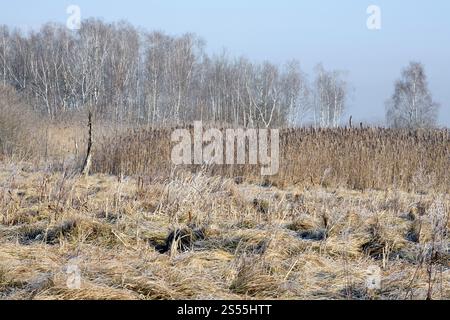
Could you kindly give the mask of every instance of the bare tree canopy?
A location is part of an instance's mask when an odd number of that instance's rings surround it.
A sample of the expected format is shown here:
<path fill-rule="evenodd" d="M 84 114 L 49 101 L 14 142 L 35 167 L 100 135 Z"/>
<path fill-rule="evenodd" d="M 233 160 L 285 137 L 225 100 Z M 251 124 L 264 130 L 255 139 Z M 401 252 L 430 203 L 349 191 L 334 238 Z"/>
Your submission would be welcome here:
<path fill-rule="evenodd" d="M 421 63 L 415 62 L 411 62 L 408 67 L 403 70 L 401 79 L 395 83 L 395 90 L 393 95 L 386 105 L 386 112 L 387 122 L 390 127 L 399 128 L 424 128 L 436 126 L 439 106 L 433 99 L 429 90 L 424 67 Z"/>
<path fill-rule="evenodd" d="M 298 62 L 291 62 L 283 68 L 268 62 L 253 63 L 244 58 L 231 58 L 226 54 L 209 56 L 205 53 L 203 40 L 197 36 L 189 33 L 179 36 L 173 36 L 160 32 L 139 31 L 127 22 L 108 23 L 95 19 L 82 21 L 79 31 L 70 31 L 62 25 L 46 24 L 39 30 L 25 34 L 19 31 L 12 31 L 6 26 L 0 27 L 0 80 L 2 84 L 13 86 L 36 111 L 51 118 L 88 109 L 93 111 L 97 117 L 106 118 L 117 121 L 135 121 L 151 126 L 157 124 L 178 124 L 195 120 L 226 123 L 236 125 L 270 127 L 284 125 L 295 125 L 305 121 L 307 115 L 308 105 L 307 101 L 308 85 Z"/>
<path fill-rule="evenodd" d="M 345 111 L 347 96 L 347 84 L 343 78 L 343 72 L 335 70 L 333 71 L 326 71 L 321 63 L 316 68 L 316 78 L 314 84 L 314 95 L 313 99 L 314 113 L 314 121 L 316 126 L 330 128 L 335 128 L 339 126 Z"/>
<path fill-rule="evenodd" d="M 97 117 L 116 121 L 137 122 L 148 126 L 177 124 L 199 120 L 224 123 L 236 126 L 266 127 L 297 126 L 313 121 L 316 127 L 334 128 L 341 125 L 346 110 L 349 91 L 344 72 L 336 70 L 326 70 L 321 64 L 315 68 L 315 78 L 310 84 L 298 61 L 293 60 L 280 67 L 270 62 L 254 63 L 243 57 L 229 57 L 226 52 L 216 55 L 206 54 L 204 41 L 194 34 L 188 33 L 177 37 L 160 32 L 148 32 L 139 30 L 127 22 L 108 23 L 95 19 L 82 21 L 79 31 L 71 31 L 62 25 L 48 23 L 38 30 L 26 33 L 0 25 L 0 81 L 3 86 L 9 85 L 16 89 L 21 98 L 36 111 L 53 119 L 62 116 L 90 109 Z M 403 71 L 401 79 L 395 84 L 395 92 L 387 104 L 387 123 L 392 127 L 431 127 L 436 125 L 438 106 L 433 100 L 429 91 L 423 65 L 413 62 Z"/>

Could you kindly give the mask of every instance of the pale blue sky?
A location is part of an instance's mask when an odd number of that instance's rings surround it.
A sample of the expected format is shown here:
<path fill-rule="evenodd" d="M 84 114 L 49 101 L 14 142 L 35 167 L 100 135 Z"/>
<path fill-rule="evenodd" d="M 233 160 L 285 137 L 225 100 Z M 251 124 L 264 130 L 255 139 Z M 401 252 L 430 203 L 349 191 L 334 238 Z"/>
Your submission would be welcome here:
<path fill-rule="evenodd" d="M 134 25 L 149 30 L 162 30 L 172 34 L 195 32 L 207 41 L 208 52 L 220 52 L 225 47 L 231 55 L 243 55 L 255 61 L 269 60 L 279 64 L 294 58 L 299 60 L 304 70 L 311 74 L 316 63 L 323 62 L 325 67 L 349 70 L 348 80 L 354 88 L 348 112 L 357 120 L 384 121 L 384 102 L 392 93 L 394 81 L 399 77 L 401 69 L 411 60 L 422 61 L 425 65 L 434 99 L 441 103 L 440 123 L 450 126 L 450 1 L 446 0 L 312 0 L 308 1 L 294 0 L 96 0 L 38 0 L 0 0 L 0 23 L 27 29 L 36 28 L 48 21 L 65 23 L 67 18 L 66 7 L 72 3 L 80 6 L 83 18 L 100 17 L 107 21 L 127 20 Z M 382 15 L 382 30 L 371 31 L 366 28 L 366 8 L 372 4 L 380 6 Z"/>

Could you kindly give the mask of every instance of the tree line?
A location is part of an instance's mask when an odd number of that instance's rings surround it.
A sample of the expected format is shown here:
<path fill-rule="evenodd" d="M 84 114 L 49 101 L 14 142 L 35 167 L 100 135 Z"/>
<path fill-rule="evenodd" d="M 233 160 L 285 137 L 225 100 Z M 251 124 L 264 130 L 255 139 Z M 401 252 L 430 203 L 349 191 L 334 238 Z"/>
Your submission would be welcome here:
<path fill-rule="evenodd" d="M 255 63 L 243 57 L 230 57 L 225 53 L 217 55 L 206 55 L 204 40 L 190 33 L 179 36 L 173 36 L 160 32 L 149 32 L 140 30 L 126 22 L 108 23 L 95 19 L 82 21 L 80 30 L 71 31 L 63 25 L 48 23 L 38 30 L 26 33 L 0 25 L 0 81 L 5 86 L 12 86 L 35 111 L 54 119 L 67 114 L 75 113 L 88 109 L 98 117 L 119 121 L 136 121 L 150 126 L 160 124 L 178 124 L 195 120 L 225 123 L 238 126 L 266 127 L 299 125 L 309 122 L 321 127 L 338 127 L 342 122 L 348 99 L 348 86 L 343 72 L 336 70 L 327 70 L 319 64 L 314 71 L 314 79 L 310 82 L 297 61 L 292 60 L 280 67 L 269 62 Z M 395 94 L 388 105 L 388 117 L 392 126 L 428 126 L 435 123 L 437 106 L 432 100 L 427 88 L 425 74 L 421 65 L 416 63 L 412 72 L 403 74 L 405 79 L 396 84 Z"/>

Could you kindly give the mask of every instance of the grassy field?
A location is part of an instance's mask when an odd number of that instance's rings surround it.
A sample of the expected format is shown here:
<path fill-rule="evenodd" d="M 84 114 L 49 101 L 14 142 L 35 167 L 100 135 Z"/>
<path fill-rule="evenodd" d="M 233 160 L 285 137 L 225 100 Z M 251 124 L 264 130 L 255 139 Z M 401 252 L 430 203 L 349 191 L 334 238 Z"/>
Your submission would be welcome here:
<path fill-rule="evenodd" d="M 346 187 L 323 184 L 270 184 L 211 175 L 200 170 L 196 173 L 178 171 L 163 179 L 140 175 L 118 176 L 96 173 L 87 177 L 71 174 L 69 170 L 40 167 L 26 162 L 3 160 L 0 167 L 0 299 L 328 299 L 450 299 L 450 278 L 448 241 L 450 198 L 449 193 L 430 190 L 426 192 L 403 191 L 398 188 L 352 190 Z M 67 285 L 72 268 L 79 271 L 81 284 L 76 288 Z M 366 282 L 379 272 L 380 288 L 369 289 Z"/>
<path fill-rule="evenodd" d="M 185 5 L 177 11 L 176 5 L 127 3 L 121 10 L 117 1 L 111 8 L 105 5 L 89 6 L 5 6 L 5 24 L 0 23 L 0 300 L 267 300 L 450 300 L 450 92 L 443 89 L 449 79 L 448 51 L 439 35 L 450 34 L 450 25 L 440 5 L 433 9 L 411 5 L 381 32 L 381 6 L 335 5 L 328 11 L 310 4 L 255 7 L 251 5 Z M 229 315 L 254 315 L 251 309 L 229 307 Z M 412 17 L 430 24 L 426 33 L 415 29 Z M 195 32 L 206 28 L 206 37 L 179 28 L 193 24 Z M 402 6 L 386 5 L 386 15 L 392 17 Z M 223 36 L 234 47 L 216 51 Z M 186 316 L 204 308 L 187 308 L 176 314 Z M 376 38 L 373 46 L 356 46 Z M 158 24 L 158 31 L 145 28 Z M 111 19 L 123 15 L 133 19 Z M 229 29 L 229 15 L 235 16 Z"/>

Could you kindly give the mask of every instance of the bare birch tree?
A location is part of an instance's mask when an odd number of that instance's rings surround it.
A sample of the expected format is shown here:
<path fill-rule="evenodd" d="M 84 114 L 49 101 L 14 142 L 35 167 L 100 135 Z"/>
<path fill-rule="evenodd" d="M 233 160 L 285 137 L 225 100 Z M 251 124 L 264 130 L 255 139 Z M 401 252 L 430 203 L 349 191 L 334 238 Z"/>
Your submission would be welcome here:
<path fill-rule="evenodd" d="M 326 71 L 320 63 L 316 68 L 316 79 L 314 85 L 314 96 L 313 100 L 314 110 L 314 121 L 316 126 L 330 128 L 338 127 L 345 111 L 347 96 L 347 84 L 342 77 L 343 73 L 339 71 Z"/>
<path fill-rule="evenodd" d="M 421 63 L 415 62 L 411 62 L 407 68 L 403 70 L 401 79 L 395 83 L 395 90 L 393 95 L 390 100 L 386 103 L 386 119 L 389 126 L 397 128 L 401 127 L 412 128 L 420 128 L 433 127 L 436 125 L 439 106 L 433 99 L 429 90 L 424 67 Z"/>
<path fill-rule="evenodd" d="M 225 53 L 211 56 L 205 53 L 203 40 L 194 34 L 173 36 L 158 32 L 139 31 L 126 22 L 106 23 L 97 19 L 82 20 L 80 30 L 68 30 L 64 25 L 47 24 L 38 30 L 25 33 L 4 26 L 0 28 L 0 84 L 12 86 L 35 110 L 52 118 L 72 112 L 92 111 L 97 119 L 103 118 L 120 122 L 140 122 L 149 126 L 161 124 L 178 124 L 195 120 L 226 123 L 236 126 L 268 127 L 303 124 L 311 109 L 310 100 L 314 100 L 317 123 L 323 126 L 337 126 L 345 108 L 346 86 L 339 72 L 329 72 L 320 67 L 312 91 L 308 87 L 307 78 L 295 60 L 281 67 L 270 62 L 254 63 L 243 57 L 234 58 Z"/>

